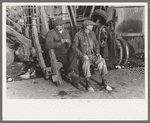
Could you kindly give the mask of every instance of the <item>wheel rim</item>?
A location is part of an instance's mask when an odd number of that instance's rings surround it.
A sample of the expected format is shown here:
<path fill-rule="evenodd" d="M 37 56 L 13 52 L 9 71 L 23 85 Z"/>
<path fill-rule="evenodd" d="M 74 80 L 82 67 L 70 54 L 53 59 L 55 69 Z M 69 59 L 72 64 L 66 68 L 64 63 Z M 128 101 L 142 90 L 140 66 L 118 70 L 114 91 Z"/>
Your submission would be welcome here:
<path fill-rule="evenodd" d="M 125 42 L 127 41 L 121 38 L 116 40 L 119 40 L 121 42 L 123 49 L 123 59 L 121 65 L 126 65 L 129 59 L 129 55 L 130 57 L 129 53 L 130 51 L 129 50 L 129 46 L 127 42 Z"/>
<path fill-rule="evenodd" d="M 101 37 L 102 29 L 105 28 L 107 33 L 107 29 L 106 26 L 102 25 L 104 26 L 99 27 L 98 32 L 98 37 L 97 35 L 99 43 L 101 47 L 102 47 L 106 46 L 106 42 L 107 40 L 105 38 L 105 45 L 102 45 Z"/>
<path fill-rule="evenodd" d="M 122 61 L 123 55 L 123 48 L 119 40 L 116 40 L 117 52 L 118 59 L 118 63 L 115 65 L 120 65 Z"/>

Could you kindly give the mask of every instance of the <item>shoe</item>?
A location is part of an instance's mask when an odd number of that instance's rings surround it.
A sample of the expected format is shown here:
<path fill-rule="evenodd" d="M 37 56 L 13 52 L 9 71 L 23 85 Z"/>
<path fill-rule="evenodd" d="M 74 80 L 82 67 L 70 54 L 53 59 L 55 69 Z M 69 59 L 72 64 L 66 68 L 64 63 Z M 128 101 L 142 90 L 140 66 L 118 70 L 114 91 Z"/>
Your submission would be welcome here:
<path fill-rule="evenodd" d="M 94 89 L 91 87 L 90 87 L 89 83 L 90 85 L 90 79 L 88 78 L 86 78 L 86 88 L 88 92 L 94 92 Z"/>
<path fill-rule="evenodd" d="M 78 74 L 76 74 L 73 70 L 73 73 L 72 71 L 70 75 L 71 77 L 71 81 L 74 86 L 78 89 L 82 91 L 84 90 L 84 89 L 79 82 L 80 82 L 80 78 Z"/>
<path fill-rule="evenodd" d="M 88 87 L 87 90 L 89 92 L 94 92 L 94 89 L 92 87 Z"/>
<path fill-rule="evenodd" d="M 106 80 L 103 80 L 101 84 L 101 86 L 104 86 L 106 90 L 111 91 L 113 89 L 108 85 Z"/>
<path fill-rule="evenodd" d="M 82 87 L 80 83 L 78 83 L 74 85 L 75 87 L 81 91 L 84 91 L 85 90 L 83 86 Z"/>

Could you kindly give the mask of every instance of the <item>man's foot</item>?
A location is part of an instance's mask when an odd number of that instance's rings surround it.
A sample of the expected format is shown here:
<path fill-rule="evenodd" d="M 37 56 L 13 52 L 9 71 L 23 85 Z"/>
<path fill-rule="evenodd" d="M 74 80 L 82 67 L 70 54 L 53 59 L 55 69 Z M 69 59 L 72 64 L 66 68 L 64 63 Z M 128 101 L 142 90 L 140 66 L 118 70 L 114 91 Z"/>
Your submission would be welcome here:
<path fill-rule="evenodd" d="M 73 86 L 82 91 L 84 90 L 84 89 L 79 82 L 80 82 L 80 78 L 78 74 L 77 74 L 73 71 L 69 73 L 68 73 L 67 77 L 68 75 L 68 79 L 69 77 L 71 81 L 73 85 Z"/>
<path fill-rule="evenodd" d="M 75 87 L 81 91 L 84 91 L 85 90 L 83 86 L 82 87 L 80 83 L 78 83 L 74 85 Z"/>
<path fill-rule="evenodd" d="M 111 91 L 113 89 L 108 85 L 106 80 L 103 80 L 101 84 L 101 86 L 104 86 L 106 90 Z"/>
<path fill-rule="evenodd" d="M 94 89 L 92 87 L 88 87 L 87 90 L 89 92 L 94 92 Z"/>
<path fill-rule="evenodd" d="M 91 87 L 90 87 L 89 83 L 90 85 L 90 79 L 88 78 L 86 78 L 86 88 L 88 92 L 94 92 L 94 89 Z"/>

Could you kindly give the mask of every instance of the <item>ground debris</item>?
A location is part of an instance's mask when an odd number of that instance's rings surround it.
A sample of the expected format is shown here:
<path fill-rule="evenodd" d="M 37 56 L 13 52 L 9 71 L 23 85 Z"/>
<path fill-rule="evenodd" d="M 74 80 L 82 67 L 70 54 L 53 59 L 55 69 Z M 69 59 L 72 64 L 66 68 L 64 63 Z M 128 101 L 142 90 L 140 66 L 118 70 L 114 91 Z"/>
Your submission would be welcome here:
<path fill-rule="evenodd" d="M 132 58 L 130 58 L 127 65 L 129 68 L 136 67 L 145 67 L 144 59 L 145 59 L 144 53 L 137 53 L 135 54 L 134 54 Z"/>
<path fill-rule="evenodd" d="M 32 67 L 28 66 L 28 64 L 24 64 L 23 62 L 14 62 L 11 66 L 7 67 L 7 74 L 6 72 L 7 76 L 7 82 L 11 82 L 10 79 L 12 79 L 14 81 L 18 81 L 30 79 L 33 79 L 42 77 L 43 74 L 41 73 L 41 69 Z"/>

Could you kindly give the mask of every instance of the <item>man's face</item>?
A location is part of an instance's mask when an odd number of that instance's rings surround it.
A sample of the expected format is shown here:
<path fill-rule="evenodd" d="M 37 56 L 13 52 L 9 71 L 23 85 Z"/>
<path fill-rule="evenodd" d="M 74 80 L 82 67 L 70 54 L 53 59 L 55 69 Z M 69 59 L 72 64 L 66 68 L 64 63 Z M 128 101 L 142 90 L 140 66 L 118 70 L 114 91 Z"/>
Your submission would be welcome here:
<path fill-rule="evenodd" d="M 89 25 L 85 27 L 88 29 L 89 30 L 93 30 L 93 25 Z"/>
<path fill-rule="evenodd" d="M 64 28 L 64 24 L 62 25 L 55 26 L 57 27 L 55 28 L 59 31 L 60 31 Z"/>

